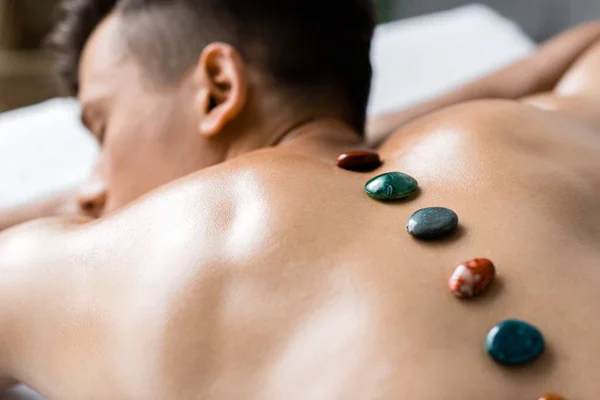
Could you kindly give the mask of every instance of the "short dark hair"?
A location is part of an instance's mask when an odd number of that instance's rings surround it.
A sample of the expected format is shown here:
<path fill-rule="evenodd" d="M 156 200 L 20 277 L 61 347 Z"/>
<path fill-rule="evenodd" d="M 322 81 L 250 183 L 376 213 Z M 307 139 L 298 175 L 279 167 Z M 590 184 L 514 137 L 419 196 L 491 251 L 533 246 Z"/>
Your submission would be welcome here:
<path fill-rule="evenodd" d="M 372 73 L 370 58 L 370 46 L 375 23 L 373 0 L 65 0 L 62 9 L 62 17 L 48 43 L 58 54 L 58 70 L 72 92 L 77 94 L 79 61 L 85 44 L 96 26 L 113 10 L 118 9 L 128 21 L 123 25 L 125 41 L 129 49 L 153 75 L 173 81 L 179 79 L 183 73 L 196 63 L 203 48 L 212 41 L 224 41 L 235 47 L 249 65 L 270 76 L 278 87 L 292 89 L 301 94 L 313 89 L 335 96 L 332 100 L 345 106 L 348 121 L 359 133 L 363 131 Z"/>

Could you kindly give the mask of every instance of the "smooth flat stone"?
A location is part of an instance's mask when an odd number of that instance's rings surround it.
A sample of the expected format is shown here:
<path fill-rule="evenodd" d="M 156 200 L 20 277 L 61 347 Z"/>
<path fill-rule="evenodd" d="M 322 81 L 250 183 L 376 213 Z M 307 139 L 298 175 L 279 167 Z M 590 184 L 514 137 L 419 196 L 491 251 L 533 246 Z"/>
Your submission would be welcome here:
<path fill-rule="evenodd" d="M 340 154 L 337 158 L 337 166 L 350 171 L 361 172 L 369 172 L 374 170 L 381 166 L 382 162 L 378 153 L 373 151 L 368 151 L 353 151 Z"/>
<path fill-rule="evenodd" d="M 449 235 L 455 231 L 458 225 L 459 220 L 457 214 L 453 211 L 449 209 L 440 207 L 433 207 L 419 210 L 412 215 L 408 221 L 406 226 L 409 233 L 414 236 L 420 239 L 434 239 L 443 237 Z"/>
<path fill-rule="evenodd" d="M 544 349 L 545 345 L 544 338 L 538 329 L 531 325 L 525 322 L 517 320 L 507 320 L 493 327 L 486 337 L 485 346 L 487 352 L 496 362 L 508 366 L 524 364 L 531 361 L 540 356 Z"/>
<path fill-rule="evenodd" d="M 543 395 L 537 400 L 567 400 L 561 396 L 551 393 L 547 393 Z"/>
<path fill-rule="evenodd" d="M 495 278 L 495 266 L 490 260 L 482 258 L 478 258 L 466 262 L 458 266 L 450 279 L 448 284 L 451 291 L 459 298 L 470 298 L 482 294 L 488 287 Z"/>
<path fill-rule="evenodd" d="M 416 191 L 418 184 L 416 180 L 408 175 L 398 172 L 390 172 L 378 176 L 368 181 L 365 187 L 367 194 L 373 198 L 384 201 L 391 201 L 401 199 L 409 196 Z"/>

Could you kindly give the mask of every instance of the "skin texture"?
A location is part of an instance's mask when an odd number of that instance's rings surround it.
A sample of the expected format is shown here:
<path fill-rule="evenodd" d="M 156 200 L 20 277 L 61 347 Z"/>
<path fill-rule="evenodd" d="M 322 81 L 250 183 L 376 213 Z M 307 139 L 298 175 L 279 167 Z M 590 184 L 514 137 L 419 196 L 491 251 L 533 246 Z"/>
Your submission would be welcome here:
<path fill-rule="evenodd" d="M 599 294 L 600 186 L 600 80 L 600 45 L 589 43 L 557 79 L 552 92 L 530 96 L 521 101 L 485 100 L 458 104 L 416 119 L 392 135 L 379 149 L 384 165 L 372 173 L 360 174 L 335 168 L 336 154 L 360 145 L 355 133 L 334 118 L 313 120 L 277 141 L 278 147 L 255 151 L 185 177 L 140 198 L 145 189 L 168 181 L 167 172 L 151 184 L 149 175 L 121 190 L 113 178 L 114 198 L 106 217 L 96 220 L 59 218 L 23 224 L 0 235 L 0 326 L 0 371 L 55 399 L 396 399 L 400 398 L 489 399 L 536 398 L 550 390 L 571 399 L 590 399 L 600 392 L 599 383 L 583 372 L 599 370 Z M 545 333 L 548 349 L 538 362 L 510 370 L 493 364 L 482 349 L 488 329 L 507 318 L 524 319 Z M 486 295 L 470 303 L 457 300 L 446 288 L 448 279 L 458 264 L 476 257 L 490 258 L 497 267 L 497 280 Z M 404 223 L 415 210 L 435 205 L 454 209 L 462 220 L 458 234 L 442 242 L 418 242 L 405 232 Z M 421 193 L 410 199 L 391 204 L 377 202 L 363 193 L 366 180 L 387 171 L 403 171 L 420 181 Z M 191 125 L 187 143 L 209 152 L 206 138 L 220 139 L 226 149 L 257 146 L 207 128 L 211 118 L 221 118 L 208 110 Z M 125 170 L 129 167 L 117 152 L 129 140 L 106 131 L 104 159 Z M 90 101 L 90 91 L 92 71 L 82 67 L 82 102 Z M 276 137 L 280 130 L 273 128 L 260 135 L 263 144 Z M 266 126 L 259 111 L 243 117 Z M 195 98 L 211 85 L 199 84 L 189 98 Z M 96 51 L 101 54 L 102 36 L 97 33 Z M 92 38 L 86 58 L 95 55 Z M 129 63 L 117 69 L 125 73 L 134 67 Z"/>

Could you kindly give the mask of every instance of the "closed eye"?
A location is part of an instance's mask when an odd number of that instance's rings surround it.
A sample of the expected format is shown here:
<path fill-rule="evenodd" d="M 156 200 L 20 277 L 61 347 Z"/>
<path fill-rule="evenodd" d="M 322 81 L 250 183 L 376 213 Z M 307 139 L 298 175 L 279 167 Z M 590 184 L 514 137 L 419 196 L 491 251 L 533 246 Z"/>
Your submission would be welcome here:
<path fill-rule="evenodd" d="M 103 142 L 105 137 L 105 124 L 100 124 L 98 120 L 94 120 L 91 110 L 91 107 L 84 107 L 81 117 L 82 123 L 95 138 L 101 146 Z"/>
<path fill-rule="evenodd" d="M 99 144 L 102 145 L 104 141 L 105 137 L 105 135 L 106 129 L 104 124 L 97 132 L 98 133 L 94 133 L 94 135 L 96 138 Z"/>

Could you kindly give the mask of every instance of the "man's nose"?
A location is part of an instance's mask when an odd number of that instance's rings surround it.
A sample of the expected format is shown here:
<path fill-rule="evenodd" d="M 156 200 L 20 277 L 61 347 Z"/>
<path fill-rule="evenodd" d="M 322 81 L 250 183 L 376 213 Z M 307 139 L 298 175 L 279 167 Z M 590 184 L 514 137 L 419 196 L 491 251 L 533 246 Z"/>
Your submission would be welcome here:
<path fill-rule="evenodd" d="M 99 218 L 101 215 L 106 205 L 107 195 L 107 191 L 106 186 L 102 180 L 96 178 L 89 181 L 80 188 L 78 195 L 78 202 L 80 210 L 84 215 L 94 218 Z"/>

